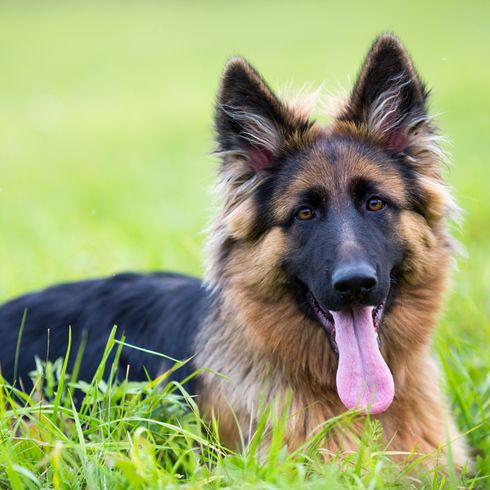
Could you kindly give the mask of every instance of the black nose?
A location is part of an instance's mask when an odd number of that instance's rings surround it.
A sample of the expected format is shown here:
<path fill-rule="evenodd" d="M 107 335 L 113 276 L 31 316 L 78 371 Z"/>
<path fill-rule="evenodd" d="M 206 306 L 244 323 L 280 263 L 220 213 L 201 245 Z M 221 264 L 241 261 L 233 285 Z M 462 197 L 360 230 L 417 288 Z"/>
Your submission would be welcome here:
<path fill-rule="evenodd" d="M 359 264 L 350 264 L 336 269 L 332 277 L 332 283 L 334 290 L 346 299 L 361 299 L 373 292 L 377 285 L 376 271 L 372 267 L 364 263 Z"/>

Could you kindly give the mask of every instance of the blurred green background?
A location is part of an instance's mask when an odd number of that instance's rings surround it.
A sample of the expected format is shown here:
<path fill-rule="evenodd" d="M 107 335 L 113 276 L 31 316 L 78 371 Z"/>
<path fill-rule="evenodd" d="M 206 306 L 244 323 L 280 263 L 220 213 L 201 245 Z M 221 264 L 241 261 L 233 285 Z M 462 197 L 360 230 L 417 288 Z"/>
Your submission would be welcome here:
<path fill-rule="evenodd" d="M 455 288 L 444 323 L 448 334 L 457 335 L 461 342 L 490 342 L 490 164 L 489 112 L 490 106 L 490 2 L 387 2 L 264 2 L 1 2 L 0 11 L 0 300 L 56 281 L 102 275 L 122 270 L 168 269 L 201 274 L 203 230 L 212 211 L 211 187 L 217 162 L 208 154 L 213 147 L 212 120 L 214 99 L 222 66 L 228 57 L 237 53 L 250 58 L 274 88 L 324 85 L 330 92 L 349 87 L 374 36 L 387 29 L 397 33 L 408 47 L 422 76 L 433 89 L 432 107 L 446 136 L 454 164 L 446 173 L 466 214 L 464 227 L 457 233 L 467 249 L 467 257 L 460 259 Z"/>
<path fill-rule="evenodd" d="M 55 281 L 104 274 L 123 269 L 167 268 L 200 273 L 202 230 L 212 209 L 209 191 L 216 162 L 208 154 L 212 146 L 212 110 L 220 72 L 227 57 L 238 53 L 249 58 L 275 87 L 324 84 L 329 91 L 348 88 L 373 37 L 385 30 L 393 30 L 406 43 L 422 75 L 434 89 L 432 107 L 451 143 L 449 148 L 455 163 L 448 175 L 466 212 L 464 239 L 471 258 L 460 267 L 476 272 L 472 282 L 479 281 L 489 292 L 490 168 L 486 157 L 489 153 L 490 63 L 490 2 L 431 2 L 358 2 L 95 2 L 91 3 L 3 2 L 0 8 L 0 265 L 0 298 Z"/>

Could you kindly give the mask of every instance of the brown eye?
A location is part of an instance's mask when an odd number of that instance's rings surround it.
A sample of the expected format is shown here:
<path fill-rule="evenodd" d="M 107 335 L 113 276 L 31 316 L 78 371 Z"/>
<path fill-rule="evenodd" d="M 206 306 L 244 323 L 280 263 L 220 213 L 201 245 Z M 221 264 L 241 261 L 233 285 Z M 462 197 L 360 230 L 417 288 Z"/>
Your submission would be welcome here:
<path fill-rule="evenodd" d="M 385 207 L 385 203 L 381 198 L 377 197 L 371 197 L 367 202 L 366 206 L 368 210 L 375 212 L 379 211 Z"/>
<path fill-rule="evenodd" d="M 303 206 L 298 210 L 296 214 L 296 218 L 300 220 L 310 220 L 315 216 L 314 211 L 310 208 L 306 206 Z"/>

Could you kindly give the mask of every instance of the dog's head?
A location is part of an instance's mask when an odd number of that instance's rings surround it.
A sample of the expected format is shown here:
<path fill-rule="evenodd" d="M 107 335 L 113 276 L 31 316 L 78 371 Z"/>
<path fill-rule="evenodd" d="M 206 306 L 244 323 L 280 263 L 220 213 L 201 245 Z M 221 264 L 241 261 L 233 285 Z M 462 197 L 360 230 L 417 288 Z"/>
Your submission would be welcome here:
<path fill-rule="evenodd" d="M 255 70 L 243 59 L 232 59 L 225 68 L 218 97 L 216 125 L 220 153 L 222 157 L 220 191 L 225 202 L 212 239 L 213 252 L 207 280 L 215 287 L 235 286 L 270 305 L 287 296 L 304 317 L 322 327 L 327 334 L 332 356 L 338 356 L 336 383 L 339 396 L 346 407 L 370 406 L 373 413 L 386 410 L 394 397 L 393 369 L 395 356 L 407 355 L 425 345 L 439 304 L 450 253 L 449 239 L 446 233 L 446 219 L 453 204 L 440 173 L 442 155 L 435 130 L 427 113 L 427 93 L 406 51 L 395 37 L 383 34 L 372 46 L 348 100 L 329 126 L 323 127 L 309 119 L 308 115 L 278 98 Z M 301 343 L 312 322 L 295 324 L 297 338 L 288 330 L 288 341 Z M 279 320 L 273 336 L 286 336 Z"/>

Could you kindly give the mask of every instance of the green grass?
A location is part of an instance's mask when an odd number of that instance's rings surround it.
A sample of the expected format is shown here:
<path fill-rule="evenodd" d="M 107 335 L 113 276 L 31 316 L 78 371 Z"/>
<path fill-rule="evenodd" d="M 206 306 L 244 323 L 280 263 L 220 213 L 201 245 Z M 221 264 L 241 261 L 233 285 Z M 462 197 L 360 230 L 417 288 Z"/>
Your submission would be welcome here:
<path fill-rule="evenodd" d="M 203 230 L 213 207 L 209 192 L 216 162 L 207 155 L 212 147 L 212 108 L 221 67 L 228 56 L 239 53 L 250 58 L 276 88 L 324 83 L 329 90 L 348 87 L 370 42 L 380 31 L 393 30 L 401 36 L 433 91 L 432 107 L 448 140 L 454 164 L 447 175 L 466 214 L 464 227 L 456 233 L 468 252 L 461 259 L 447 307 L 433 342 L 444 372 L 447 392 L 459 425 L 473 446 L 487 452 L 477 462 L 480 478 L 490 475 L 490 225 L 490 178 L 488 124 L 490 66 L 488 62 L 490 4 L 486 2 L 402 2 L 378 2 L 97 2 L 3 2 L 0 6 L 0 265 L 0 300 L 58 281 L 108 274 L 116 271 L 166 269 L 201 274 Z M 188 486 L 267 488 L 455 488 L 456 480 L 427 474 L 422 484 L 398 473 L 376 440 L 377 428 L 370 425 L 362 442 L 367 449 L 346 461 L 320 464 L 313 445 L 293 457 L 282 450 L 279 423 L 274 447 L 264 462 L 250 448 L 242 454 L 226 454 L 193 411 L 183 411 L 182 393 L 174 384 L 160 390 L 165 380 L 135 385 L 130 383 L 83 386 L 93 403 L 74 411 L 69 395 L 73 386 L 64 375 L 62 389 L 56 389 L 61 363 L 48 367 L 46 403 L 40 404 L 37 397 L 15 396 L 7 386 L 0 389 L 0 486 L 16 488 L 108 488 Z M 487 480 L 478 480 L 477 487 L 490 486 Z"/>
<path fill-rule="evenodd" d="M 479 479 L 465 475 L 459 478 L 453 473 L 444 473 L 439 467 L 430 472 L 418 469 L 422 459 L 417 458 L 402 467 L 395 464 L 381 442 L 381 427 L 375 422 L 366 419 L 365 431 L 359 442 L 359 452 L 325 464 L 318 449 L 323 437 L 328 437 L 339 423 L 349 424 L 354 414 L 348 412 L 326 422 L 319 434 L 293 453 L 289 453 L 283 439 L 286 417 L 275 418 L 271 428 L 265 428 L 270 416 L 267 406 L 261 410 L 257 429 L 246 448 L 238 454 L 221 446 L 215 426 L 203 422 L 194 401 L 178 383 L 168 382 L 170 372 L 163 373 L 159 378 L 145 382 L 116 381 L 113 375 L 122 343 L 115 339 L 115 327 L 110 336 L 98 370 L 90 383 L 78 381 L 65 370 L 70 347 L 64 358 L 48 364 L 38 361 L 33 377 L 36 387 L 29 395 L 5 383 L 0 383 L 0 485 L 14 489 L 35 488 L 171 488 L 181 485 L 187 488 L 325 488 L 326 483 L 332 489 L 425 488 L 429 489 L 456 488 L 458 484 L 478 488 Z M 261 442 L 265 439 L 271 441 L 267 455 L 261 454 Z M 107 382 L 101 378 L 106 366 L 111 373 Z M 107 366 L 107 361 L 112 350 L 116 351 L 114 362 Z"/>

